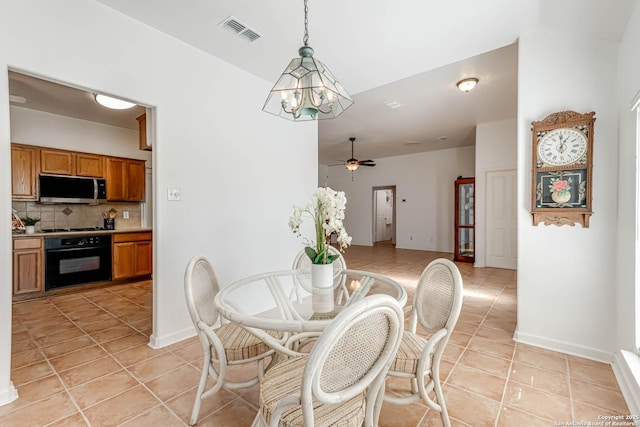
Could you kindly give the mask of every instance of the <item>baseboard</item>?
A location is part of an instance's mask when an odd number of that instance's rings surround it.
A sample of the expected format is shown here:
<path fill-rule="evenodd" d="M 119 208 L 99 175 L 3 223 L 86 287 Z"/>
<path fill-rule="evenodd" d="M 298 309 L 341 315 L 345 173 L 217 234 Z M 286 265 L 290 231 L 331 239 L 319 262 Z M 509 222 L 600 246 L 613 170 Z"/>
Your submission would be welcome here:
<path fill-rule="evenodd" d="M 615 355 L 612 367 L 619 386 L 629 409 L 629 414 L 640 414 L 640 357 L 631 352 L 620 350 Z"/>
<path fill-rule="evenodd" d="M 158 336 L 154 334 L 150 335 L 150 340 L 148 346 L 154 349 L 158 349 L 178 342 L 192 337 L 196 335 L 195 329 L 192 326 L 183 330 L 172 333 L 165 336 Z"/>
<path fill-rule="evenodd" d="M 551 339 L 521 332 L 516 328 L 514 335 L 514 340 L 521 343 L 576 356 L 610 364 L 613 363 L 614 359 L 613 354 L 605 351 L 584 346 Z"/>
<path fill-rule="evenodd" d="M 18 398 L 18 393 L 12 382 L 10 380 L 8 387 L 5 389 L 1 389 L 0 392 L 0 406 L 11 403 L 12 402 Z"/>

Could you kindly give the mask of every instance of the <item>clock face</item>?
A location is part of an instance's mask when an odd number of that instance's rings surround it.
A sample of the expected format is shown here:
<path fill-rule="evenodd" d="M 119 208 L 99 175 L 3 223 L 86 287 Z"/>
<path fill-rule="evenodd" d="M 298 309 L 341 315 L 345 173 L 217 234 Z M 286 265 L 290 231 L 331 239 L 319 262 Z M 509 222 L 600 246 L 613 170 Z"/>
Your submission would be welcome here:
<path fill-rule="evenodd" d="M 575 128 L 561 128 L 547 132 L 540 140 L 538 144 L 538 157 L 543 163 L 553 166 L 559 166 L 573 164 L 582 158 L 587 149 L 587 136 Z"/>

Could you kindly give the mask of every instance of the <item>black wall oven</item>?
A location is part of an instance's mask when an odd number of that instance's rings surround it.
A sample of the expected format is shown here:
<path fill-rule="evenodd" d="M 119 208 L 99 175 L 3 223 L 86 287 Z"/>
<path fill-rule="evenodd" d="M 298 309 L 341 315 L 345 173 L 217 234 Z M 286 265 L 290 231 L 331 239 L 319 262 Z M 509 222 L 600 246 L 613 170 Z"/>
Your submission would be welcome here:
<path fill-rule="evenodd" d="M 55 237 L 45 238 L 45 290 L 60 288 L 77 285 L 111 280 L 112 263 L 111 248 L 111 235 L 98 235 L 92 236 Z"/>

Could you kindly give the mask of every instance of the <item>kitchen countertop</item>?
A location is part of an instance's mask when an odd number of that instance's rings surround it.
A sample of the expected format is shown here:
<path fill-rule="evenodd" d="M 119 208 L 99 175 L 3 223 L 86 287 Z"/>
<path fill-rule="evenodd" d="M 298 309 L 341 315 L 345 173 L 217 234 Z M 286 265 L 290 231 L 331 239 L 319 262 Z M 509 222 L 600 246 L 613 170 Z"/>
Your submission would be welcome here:
<path fill-rule="evenodd" d="M 103 229 L 84 231 L 71 231 L 49 232 L 36 232 L 32 234 L 28 234 L 17 232 L 12 232 L 12 238 L 22 238 L 45 237 L 77 236 L 112 234 L 128 233 L 147 232 L 152 232 L 152 228 L 137 228 L 135 229 L 123 229 L 107 230 Z"/>

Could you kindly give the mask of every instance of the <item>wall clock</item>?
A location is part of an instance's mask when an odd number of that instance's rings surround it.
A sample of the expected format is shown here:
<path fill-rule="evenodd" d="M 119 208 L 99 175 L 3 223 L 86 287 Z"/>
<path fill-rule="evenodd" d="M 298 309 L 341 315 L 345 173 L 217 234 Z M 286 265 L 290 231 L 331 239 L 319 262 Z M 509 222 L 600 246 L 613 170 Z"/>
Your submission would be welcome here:
<path fill-rule="evenodd" d="M 592 182 L 593 132 L 596 112 L 582 114 L 572 111 L 564 111 L 548 115 L 543 120 L 532 122 L 532 207 L 533 225 L 543 224 L 568 225 L 573 226 L 577 223 L 581 224 L 584 228 L 588 228 L 591 214 Z"/>

